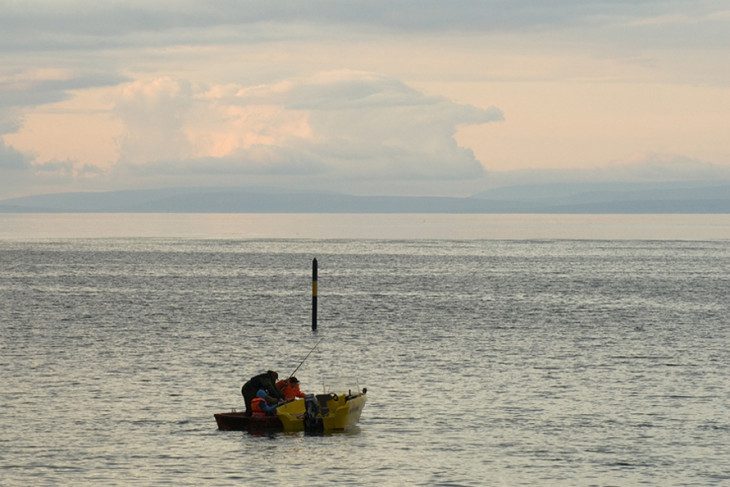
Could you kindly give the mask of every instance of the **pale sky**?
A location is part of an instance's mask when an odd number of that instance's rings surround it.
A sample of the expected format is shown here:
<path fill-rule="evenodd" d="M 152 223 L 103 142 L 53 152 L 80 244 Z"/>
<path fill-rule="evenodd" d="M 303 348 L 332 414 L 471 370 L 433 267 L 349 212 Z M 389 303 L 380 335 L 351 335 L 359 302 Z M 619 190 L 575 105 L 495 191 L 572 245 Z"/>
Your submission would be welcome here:
<path fill-rule="evenodd" d="M 631 0 L 333 1 L 13 1 L 0 0 L 0 198 L 38 193 L 187 186 L 259 186 L 338 191 L 362 194 L 418 194 L 466 196 L 494 185 L 567 180 L 704 181 L 730 180 L 730 1 Z"/>

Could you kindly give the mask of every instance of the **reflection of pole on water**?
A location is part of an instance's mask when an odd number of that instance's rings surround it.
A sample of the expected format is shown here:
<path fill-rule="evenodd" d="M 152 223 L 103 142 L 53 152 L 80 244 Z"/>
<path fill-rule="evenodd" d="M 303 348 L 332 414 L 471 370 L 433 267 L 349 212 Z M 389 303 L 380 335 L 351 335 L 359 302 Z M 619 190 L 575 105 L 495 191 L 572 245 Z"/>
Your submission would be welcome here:
<path fill-rule="evenodd" d="M 318 265 L 317 260 L 318 259 L 314 258 L 312 264 L 312 331 L 317 331 L 317 281 Z"/>

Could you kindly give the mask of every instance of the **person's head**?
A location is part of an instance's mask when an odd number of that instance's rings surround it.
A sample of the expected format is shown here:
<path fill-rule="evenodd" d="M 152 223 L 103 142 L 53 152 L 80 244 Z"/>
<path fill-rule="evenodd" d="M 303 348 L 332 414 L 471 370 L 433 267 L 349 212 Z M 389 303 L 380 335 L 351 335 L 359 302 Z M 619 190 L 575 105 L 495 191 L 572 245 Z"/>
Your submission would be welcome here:
<path fill-rule="evenodd" d="M 291 378 L 290 376 L 289 382 L 292 384 L 298 384 L 299 382 L 299 381 L 296 377 L 292 376 Z"/>
<path fill-rule="evenodd" d="M 268 374 L 275 382 L 278 378 L 278 373 L 275 371 L 270 370 L 266 372 L 268 373 Z"/>

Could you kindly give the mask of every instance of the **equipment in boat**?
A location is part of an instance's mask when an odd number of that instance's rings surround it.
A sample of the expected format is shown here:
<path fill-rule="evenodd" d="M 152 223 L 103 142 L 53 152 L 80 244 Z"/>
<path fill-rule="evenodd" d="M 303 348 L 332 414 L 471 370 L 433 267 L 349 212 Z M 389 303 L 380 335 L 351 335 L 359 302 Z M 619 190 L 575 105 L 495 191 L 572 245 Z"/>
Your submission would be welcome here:
<path fill-rule="evenodd" d="M 277 407 L 275 416 L 248 416 L 243 412 L 227 412 L 214 414 L 219 430 L 254 431 L 275 431 L 317 433 L 344 430 L 356 424 L 359 420 L 366 401 L 367 388 L 363 388 L 362 392 L 356 392 L 320 394 L 307 394 L 304 399 L 296 399 L 283 403 Z"/>

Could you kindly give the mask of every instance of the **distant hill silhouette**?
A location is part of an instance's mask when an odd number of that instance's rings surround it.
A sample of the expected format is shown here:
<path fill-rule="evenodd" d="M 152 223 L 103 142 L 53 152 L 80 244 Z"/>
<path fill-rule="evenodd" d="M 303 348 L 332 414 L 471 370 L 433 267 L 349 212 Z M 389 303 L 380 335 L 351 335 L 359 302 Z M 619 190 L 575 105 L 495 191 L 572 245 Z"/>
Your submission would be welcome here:
<path fill-rule="evenodd" d="M 554 213 L 730 213 L 730 182 L 672 182 L 650 183 L 623 182 L 581 183 L 559 183 L 503 187 L 493 189 L 473 195 L 473 197 L 494 202 L 518 202 L 523 205 L 532 207 L 536 213 L 548 212 Z"/>
<path fill-rule="evenodd" d="M 450 197 L 359 196 L 329 192 L 299 192 L 260 188 L 170 188 L 162 189 L 48 194 L 0 200 L 0 212 L 142 212 L 215 213 L 730 213 L 730 183 L 570 183 L 504 187 L 496 188 L 463 198 Z"/>

